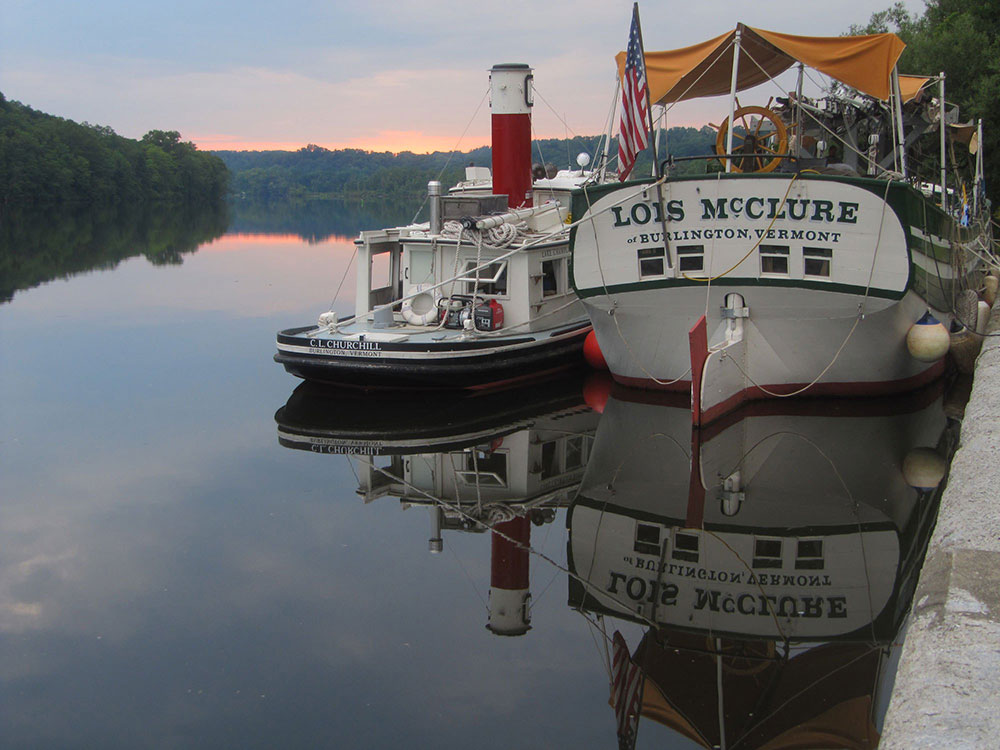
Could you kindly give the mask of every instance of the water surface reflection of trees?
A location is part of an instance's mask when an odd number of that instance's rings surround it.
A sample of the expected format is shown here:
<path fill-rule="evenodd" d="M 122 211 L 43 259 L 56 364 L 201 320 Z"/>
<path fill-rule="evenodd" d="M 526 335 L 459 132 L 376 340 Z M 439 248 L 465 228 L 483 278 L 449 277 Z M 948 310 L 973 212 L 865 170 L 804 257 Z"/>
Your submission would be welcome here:
<path fill-rule="evenodd" d="M 220 236 L 226 231 L 229 221 L 228 208 L 222 203 L 195 205 L 124 205 L 101 207 L 61 207 L 41 209 L 10 209 L 0 214 L 0 304 L 10 301 L 16 292 L 60 278 L 65 278 L 95 269 L 111 269 L 127 258 L 143 255 L 153 264 L 161 265 L 181 263 L 184 254 L 194 251 L 202 244 Z"/>

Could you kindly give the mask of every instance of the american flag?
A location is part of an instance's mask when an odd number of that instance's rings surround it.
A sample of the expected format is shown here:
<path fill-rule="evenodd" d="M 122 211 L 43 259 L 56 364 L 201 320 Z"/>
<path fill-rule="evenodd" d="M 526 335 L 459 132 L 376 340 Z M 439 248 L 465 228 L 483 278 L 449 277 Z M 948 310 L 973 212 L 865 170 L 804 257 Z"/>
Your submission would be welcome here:
<path fill-rule="evenodd" d="M 637 154 L 648 146 L 650 128 L 648 93 L 645 64 L 641 41 L 638 13 L 638 4 L 634 5 L 623 78 L 621 82 L 622 92 L 622 101 L 619 131 L 619 180 L 624 181 L 632 170 Z"/>
<path fill-rule="evenodd" d="M 617 732 L 620 750 L 631 750 L 635 747 L 644 681 L 642 673 L 638 665 L 631 660 L 627 644 L 620 632 L 616 631 L 613 637 L 612 696 L 617 722 Z"/>

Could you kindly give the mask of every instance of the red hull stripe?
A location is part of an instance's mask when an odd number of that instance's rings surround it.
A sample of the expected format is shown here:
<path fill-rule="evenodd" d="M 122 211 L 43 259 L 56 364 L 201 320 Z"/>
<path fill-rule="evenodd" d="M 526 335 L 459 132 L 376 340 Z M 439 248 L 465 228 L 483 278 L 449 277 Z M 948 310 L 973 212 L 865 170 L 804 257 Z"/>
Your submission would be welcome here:
<path fill-rule="evenodd" d="M 825 397 L 859 397 L 882 396 L 904 393 L 930 383 L 944 372 L 946 360 L 942 359 L 923 372 L 906 379 L 886 381 L 868 381 L 817 383 L 802 394 L 802 398 Z M 701 425 L 706 424 L 735 409 L 744 402 L 774 398 L 753 385 L 702 412 Z M 681 392 L 690 390 L 692 381 L 679 381 L 668 386 L 661 386 L 651 379 L 620 376 L 613 374 L 615 381 L 626 387 Z M 806 383 L 764 385 L 767 390 L 777 393 L 790 393 L 804 387 Z"/>

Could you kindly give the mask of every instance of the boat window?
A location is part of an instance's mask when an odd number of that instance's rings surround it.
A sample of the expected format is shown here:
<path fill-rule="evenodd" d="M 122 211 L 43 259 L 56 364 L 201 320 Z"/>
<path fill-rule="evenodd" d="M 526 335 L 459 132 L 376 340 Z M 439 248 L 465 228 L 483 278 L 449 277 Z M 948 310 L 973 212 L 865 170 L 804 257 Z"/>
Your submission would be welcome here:
<path fill-rule="evenodd" d="M 544 260 L 542 263 L 542 291 L 543 297 L 558 295 L 565 291 L 565 274 L 566 258 L 558 258 L 560 259 Z"/>
<path fill-rule="evenodd" d="M 754 553 L 752 564 L 752 568 L 782 568 L 782 540 L 773 538 L 763 538 L 759 537 L 755 538 Z"/>
<path fill-rule="evenodd" d="M 466 294 L 507 295 L 507 261 L 493 263 L 479 271 L 479 282 L 477 287 L 475 269 L 478 264 L 474 260 L 466 262 L 466 275 L 458 280 L 466 283 Z"/>
<path fill-rule="evenodd" d="M 691 562 L 698 562 L 699 558 L 699 545 L 700 539 L 698 535 L 679 532 L 674 532 L 672 555 L 673 559 L 681 560 Z"/>
<path fill-rule="evenodd" d="M 655 525 L 637 522 L 634 546 L 634 551 L 639 553 L 655 555 L 659 556 L 661 551 L 661 528 Z"/>
<path fill-rule="evenodd" d="M 788 275 L 788 262 L 789 250 L 788 246 L 766 245 L 760 245 L 759 250 L 761 265 L 761 273 L 766 274 L 777 274 Z"/>
<path fill-rule="evenodd" d="M 799 539 L 797 543 L 796 558 L 795 565 L 796 569 L 824 569 L 823 548 L 823 539 Z"/>
<path fill-rule="evenodd" d="M 458 476 L 465 484 L 483 487 L 507 487 L 507 452 L 487 451 L 476 449 L 472 451 L 465 451 L 462 464 L 464 468 L 456 472 Z"/>
<path fill-rule="evenodd" d="M 566 440 L 566 445 L 565 468 L 567 472 L 584 467 L 584 441 L 583 437 L 571 437 Z"/>
<path fill-rule="evenodd" d="M 690 271 L 700 271 L 704 269 L 704 245 L 682 245 L 677 247 L 677 251 L 679 270 L 683 272 Z"/>
<path fill-rule="evenodd" d="M 370 274 L 370 290 L 373 291 L 391 286 L 392 257 L 390 252 L 373 252 L 370 256 L 371 271 Z"/>
<path fill-rule="evenodd" d="M 403 464 L 402 457 L 394 455 L 390 457 L 374 456 L 365 459 L 375 470 L 371 472 L 370 481 L 370 492 L 391 491 L 391 487 L 403 476 Z"/>
<path fill-rule="evenodd" d="M 803 247 L 804 267 L 804 274 L 808 276 L 813 276 L 830 277 L 831 273 L 832 249 L 809 247 Z"/>
<path fill-rule="evenodd" d="M 559 463 L 558 446 L 557 441 L 549 441 L 542 444 L 541 449 L 542 454 L 541 461 L 542 466 L 541 473 L 541 479 L 545 480 L 561 474 Z"/>
<path fill-rule="evenodd" d="M 640 278 L 664 275 L 665 264 L 663 247 L 649 247 L 637 249 L 639 268 L 639 274 Z"/>

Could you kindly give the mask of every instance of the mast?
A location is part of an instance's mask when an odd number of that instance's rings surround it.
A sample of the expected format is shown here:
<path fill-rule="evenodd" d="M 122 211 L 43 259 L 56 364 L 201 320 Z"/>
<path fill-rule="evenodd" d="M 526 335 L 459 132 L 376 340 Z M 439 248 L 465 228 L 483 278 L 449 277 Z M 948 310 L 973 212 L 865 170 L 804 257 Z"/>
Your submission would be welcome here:
<path fill-rule="evenodd" d="M 672 262 L 667 233 L 665 212 L 662 208 L 663 204 L 662 185 L 660 181 L 661 173 L 656 150 L 656 128 L 652 117 L 651 102 L 648 83 L 648 76 L 645 66 L 645 55 L 638 6 L 638 2 L 634 2 L 633 13 L 638 37 L 640 57 L 643 67 L 643 77 L 646 82 L 647 115 L 651 131 L 651 140 L 653 163 L 653 176 L 656 180 L 656 200 L 661 208 L 659 212 L 661 233 L 667 266 L 670 270 L 674 267 Z"/>
<path fill-rule="evenodd" d="M 895 110 L 895 118 L 897 148 L 899 156 L 899 160 L 900 170 L 904 180 L 907 178 L 907 169 L 905 140 L 903 122 L 903 105 L 899 81 L 899 77 L 898 66 L 894 66 L 892 73 L 892 77 L 893 96 L 896 105 Z"/>
<path fill-rule="evenodd" d="M 741 33 L 742 25 L 738 25 L 735 32 L 732 70 L 729 105 L 730 103 L 729 120 L 729 126 L 727 136 L 726 152 L 728 156 L 726 170 L 727 174 L 731 172 L 733 163 L 732 153 L 733 133 L 735 125 L 734 120 L 737 79 L 740 51 Z"/>
<path fill-rule="evenodd" d="M 796 145 L 795 152 L 793 156 L 796 164 L 798 164 L 802 151 L 803 113 L 802 103 L 804 74 L 804 64 L 799 61 L 796 88 L 796 124 L 795 141 Z"/>
<path fill-rule="evenodd" d="M 980 118 L 977 124 L 977 135 L 976 168 L 974 182 L 973 200 L 974 214 L 978 216 L 980 205 L 979 195 L 983 188 L 983 146 L 982 119 Z"/>
<path fill-rule="evenodd" d="M 946 120 L 945 111 L 946 107 L 945 102 L 945 73 L 940 71 L 939 92 L 940 103 L 939 110 L 940 138 L 940 175 L 941 197 L 941 207 L 943 211 L 947 211 L 946 168 Z"/>

